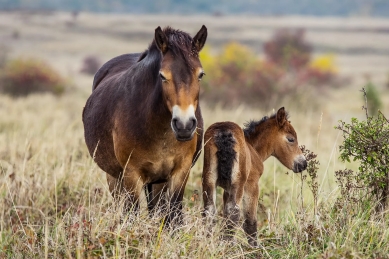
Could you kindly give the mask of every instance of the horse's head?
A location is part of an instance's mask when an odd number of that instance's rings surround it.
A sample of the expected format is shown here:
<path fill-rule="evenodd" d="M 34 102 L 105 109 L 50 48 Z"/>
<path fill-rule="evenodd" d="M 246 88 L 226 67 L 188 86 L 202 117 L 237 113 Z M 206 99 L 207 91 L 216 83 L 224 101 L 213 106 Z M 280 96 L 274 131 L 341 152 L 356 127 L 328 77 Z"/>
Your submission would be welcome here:
<path fill-rule="evenodd" d="M 292 170 L 296 173 L 301 172 L 306 169 L 307 165 L 306 159 L 298 145 L 297 135 L 292 125 L 288 120 L 284 107 L 282 107 L 277 111 L 276 118 L 277 130 L 275 131 L 277 136 L 272 141 L 276 141 L 274 153 L 274 156 L 284 165 L 288 168 Z"/>
<path fill-rule="evenodd" d="M 187 141 L 192 139 L 196 131 L 197 121 L 195 113 L 198 106 L 200 86 L 199 82 L 205 74 L 202 68 L 198 55 L 205 43 L 207 36 L 207 30 L 204 24 L 193 40 L 187 33 L 169 28 L 162 30 L 159 26 L 155 31 L 155 42 L 163 56 L 159 73 L 160 79 L 162 83 L 163 98 L 166 105 L 172 114 L 171 125 L 177 140 L 182 141 Z"/>

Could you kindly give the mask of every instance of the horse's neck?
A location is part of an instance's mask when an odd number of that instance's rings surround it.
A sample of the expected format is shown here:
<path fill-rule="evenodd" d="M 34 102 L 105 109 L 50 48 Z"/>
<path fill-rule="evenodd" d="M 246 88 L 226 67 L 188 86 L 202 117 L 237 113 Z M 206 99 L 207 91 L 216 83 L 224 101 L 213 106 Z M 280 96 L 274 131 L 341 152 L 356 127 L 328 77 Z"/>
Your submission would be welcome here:
<path fill-rule="evenodd" d="M 151 46 L 146 57 L 137 63 L 131 68 L 126 76 L 128 80 L 126 84 L 129 96 L 128 101 L 128 108 L 143 122 L 139 127 L 143 127 L 146 132 L 151 128 L 155 129 L 157 128 L 162 131 L 170 125 L 171 114 L 164 103 L 162 93 L 162 88 L 159 76 L 159 72 L 161 60 L 161 55 L 159 51 L 155 46 Z M 163 127 L 155 127 L 156 123 Z M 162 126 L 166 124 L 166 127 Z"/>

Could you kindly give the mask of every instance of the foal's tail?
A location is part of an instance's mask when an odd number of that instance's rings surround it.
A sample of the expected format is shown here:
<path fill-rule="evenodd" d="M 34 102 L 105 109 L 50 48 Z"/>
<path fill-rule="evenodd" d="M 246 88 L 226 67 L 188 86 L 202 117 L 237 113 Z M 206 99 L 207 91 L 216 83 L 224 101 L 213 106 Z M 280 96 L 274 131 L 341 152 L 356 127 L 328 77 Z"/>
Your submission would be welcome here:
<path fill-rule="evenodd" d="M 224 180 L 231 181 L 232 170 L 236 159 L 236 152 L 234 149 L 236 141 L 231 131 L 227 130 L 219 131 L 216 136 L 214 142 L 218 150 L 216 154 L 218 161 L 217 166 L 218 176 Z"/>

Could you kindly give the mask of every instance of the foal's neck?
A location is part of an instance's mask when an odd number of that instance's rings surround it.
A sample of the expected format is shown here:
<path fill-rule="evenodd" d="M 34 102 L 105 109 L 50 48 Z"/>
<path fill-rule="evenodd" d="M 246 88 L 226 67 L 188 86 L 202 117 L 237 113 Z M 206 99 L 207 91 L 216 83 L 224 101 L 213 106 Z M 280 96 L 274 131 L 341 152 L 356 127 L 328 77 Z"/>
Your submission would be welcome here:
<path fill-rule="evenodd" d="M 264 122 L 259 125 L 256 126 L 255 131 L 250 134 L 250 135 L 245 137 L 247 143 L 253 147 L 262 161 L 263 162 L 264 161 L 272 155 L 273 155 L 274 151 L 274 141 L 272 141 L 273 130 L 273 126 L 272 123 L 276 123 L 270 119 L 269 120 Z"/>

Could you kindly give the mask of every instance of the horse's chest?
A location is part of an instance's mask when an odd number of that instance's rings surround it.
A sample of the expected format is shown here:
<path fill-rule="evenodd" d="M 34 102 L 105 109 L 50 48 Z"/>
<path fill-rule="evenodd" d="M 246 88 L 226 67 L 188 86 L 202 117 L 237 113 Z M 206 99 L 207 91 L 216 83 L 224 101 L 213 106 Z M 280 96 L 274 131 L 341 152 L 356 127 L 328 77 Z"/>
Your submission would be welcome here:
<path fill-rule="evenodd" d="M 177 150 L 171 147 L 165 146 L 161 146 L 155 149 L 152 154 L 143 165 L 143 171 L 146 175 L 147 173 L 146 178 L 150 178 L 150 181 L 163 180 L 167 180 L 173 172 L 174 170 L 180 168 L 184 162 L 185 163 L 184 159 L 187 155 L 177 152 Z"/>
<path fill-rule="evenodd" d="M 144 162 L 142 166 L 142 171 L 146 174 L 145 176 L 151 181 L 163 180 L 167 180 L 173 174 L 175 170 L 189 170 L 191 163 L 194 151 L 195 144 L 194 141 L 186 142 L 179 142 L 175 139 L 169 138 L 161 138 L 160 143 L 149 150 L 147 158 Z"/>

